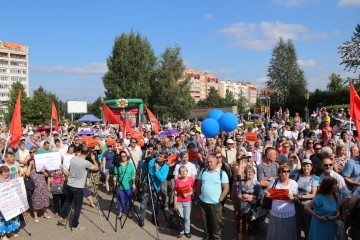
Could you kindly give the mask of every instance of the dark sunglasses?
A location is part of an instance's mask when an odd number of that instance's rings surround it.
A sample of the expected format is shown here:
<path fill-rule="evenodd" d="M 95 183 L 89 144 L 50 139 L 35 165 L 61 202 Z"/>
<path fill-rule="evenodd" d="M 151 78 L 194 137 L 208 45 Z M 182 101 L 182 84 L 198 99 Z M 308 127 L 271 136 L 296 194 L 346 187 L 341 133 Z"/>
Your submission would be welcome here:
<path fill-rule="evenodd" d="M 321 150 L 321 148 L 315 148 L 315 150 Z"/>
<path fill-rule="evenodd" d="M 29 151 L 30 154 L 34 154 L 36 152 L 34 151 Z"/>
<path fill-rule="evenodd" d="M 221 156 L 216 156 L 216 158 L 220 159 L 221 158 L 223 157 Z"/>
<path fill-rule="evenodd" d="M 195 146 L 188 146 L 189 150 L 191 148 L 195 148 Z"/>
<path fill-rule="evenodd" d="M 136 142 L 132 141 L 134 142 L 130 142 L 133 143 L 138 143 Z"/>
<path fill-rule="evenodd" d="M 285 173 L 290 173 L 290 170 L 283 170 L 280 172 Z"/>
<path fill-rule="evenodd" d="M 324 167 L 329 167 L 333 166 L 333 164 L 324 164 Z"/>

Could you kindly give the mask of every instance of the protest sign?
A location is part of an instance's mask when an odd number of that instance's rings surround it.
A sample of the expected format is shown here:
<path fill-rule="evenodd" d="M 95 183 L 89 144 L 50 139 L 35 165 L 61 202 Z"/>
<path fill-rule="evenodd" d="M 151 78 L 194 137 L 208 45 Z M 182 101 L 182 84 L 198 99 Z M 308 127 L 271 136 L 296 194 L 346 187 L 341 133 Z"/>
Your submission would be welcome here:
<path fill-rule="evenodd" d="M 176 161 L 178 161 L 179 155 L 178 154 L 174 154 L 176 155 L 168 156 L 168 163 L 178 162 Z"/>
<path fill-rule="evenodd" d="M 36 170 L 37 172 L 41 172 L 41 171 L 44 166 L 47 171 L 56 170 L 60 169 L 61 161 L 61 157 L 59 152 L 55 152 L 51 153 L 39 154 L 35 155 L 35 162 Z"/>
<path fill-rule="evenodd" d="M 74 154 L 70 155 L 64 155 L 63 158 L 63 164 L 67 170 L 68 169 L 69 169 L 71 157 L 72 158 L 76 155 Z"/>
<path fill-rule="evenodd" d="M 68 146 L 66 146 L 62 148 L 59 150 L 60 155 L 63 156 L 67 153 L 68 149 Z"/>
<path fill-rule="evenodd" d="M 28 209 L 29 209 L 24 181 L 22 177 L 19 177 L 8 182 L 0 183 L 0 210 L 6 221 L 7 221 L 19 215 Z"/>
<path fill-rule="evenodd" d="M 245 135 L 245 140 L 249 142 L 250 140 L 250 142 L 254 142 L 257 141 L 257 133 L 248 133 L 246 134 Z"/>

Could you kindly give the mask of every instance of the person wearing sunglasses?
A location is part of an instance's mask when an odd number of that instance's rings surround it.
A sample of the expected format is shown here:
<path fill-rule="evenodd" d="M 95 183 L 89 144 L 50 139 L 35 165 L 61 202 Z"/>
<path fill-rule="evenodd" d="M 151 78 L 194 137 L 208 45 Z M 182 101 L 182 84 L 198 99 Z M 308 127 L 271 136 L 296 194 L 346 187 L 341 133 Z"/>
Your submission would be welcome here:
<path fill-rule="evenodd" d="M 351 193 L 348 188 L 343 177 L 339 174 L 334 171 L 333 169 L 334 165 L 334 161 L 329 158 L 330 157 L 325 157 L 322 162 L 322 166 L 324 171 L 320 176 L 320 183 L 322 182 L 324 178 L 328 177 L 332 177 L 336 179 L 337 181 L 337 189 L 338 189 L 337 193 L 339 194 L 338 198 L 341 200 L 342 199 L 350 199 L 351 197 Z"/>
<path fill-rule="evenodd" d="M 296 225 L 295 209 L 294 200 L 294 195 L 298 195 L 298 185 L 296 181 L 290 179 L 290 167 L 287 165 L 282 165 L 277 169 L 278 178 L 271 180 L 268 187 L 264 192 L 264 196 L 271 197 L 271 192 L 270 188 L 280 189 L 285 191 L 281 194 L 278 194 L 272 197 L 272 205 L 269 216 L 269 222 L 267 234 L 267 239 L 279 239 L 277 240 L 295 239 L 297 238 Z"/>

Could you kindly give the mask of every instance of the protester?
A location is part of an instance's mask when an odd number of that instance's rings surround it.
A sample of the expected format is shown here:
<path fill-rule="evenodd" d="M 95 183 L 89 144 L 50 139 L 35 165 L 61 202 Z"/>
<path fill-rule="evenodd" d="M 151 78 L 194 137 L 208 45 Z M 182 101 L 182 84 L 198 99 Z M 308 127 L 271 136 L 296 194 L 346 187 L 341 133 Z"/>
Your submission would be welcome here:
<path fill-rule="evenodd" d="M 88 169 L 92 171 L 98 171 L 98 165 L 94 157 L 91 158 L 91 162 L 85 159 L 89 153 L 89 148 L 83 148 L 80 152 L 80 156 L 75 156 L 71 159 L 70 164 L 70 171 L 66 191 L 66 200 L 61 210 L 59 218 L 58 223 L 65 226 L 65 218 L 67 217 L 69 208 L 71 207 L 72 202 L 74 202 L 74 212 L 72 222 L 72 231 L 76 232 L 77 231 L 84 230 L 85 227 L 79 226 L 79 219 L 83 201 L 84 189 L 85 184 L 88 172 Z"/>
<path fill-rule="evenodd" d="M 304 159 L 301 164 L 301 169 L 297 174 L 294 179 L 298 185 L 298 195 L 295 196 L 296 223 L 297 227 L 297 240 L 301 240 L 301 231 L 303 227 L 306 239 L 308 240 L 311 221 L 311 216 L 304 208 L 308 202 L 314 198 L 317 191 L 319 185 L 318 181 L 313 174 L 315 173 L 312 163 L 310 159 Z"/>
<path fill-rule="evenodd" d="M 224 200 L 229 190 L 229 186 L 227 174 L 219 169 L 217 166 L 217 161 L 215 156 L 209 155 L 207 159 L 208 167 L 206 168 L 200 173 L 199 180 L 197 183 L 197 191 L 199 195 L 200 202 L 199 202 L 202 221 L 203 225 L 203 229 L 207 239 L 221 239 L 221 229 L 220 225 L 222 216 L 222 209 L 219 203 Z"/>
<path fill-rule="evenodd" d="M 178 210 L 182 218 L 184 218 L 184 228 L 177 236 L 177 238 L 181 238 L 184 233 L 187 238 L 191 238 L 190 229 L 191 202 L 192 198 L 191 197 L 193 193 L 194 183 L 194 178 L 188 175 L 188 168 L 184 165 L 179 168 L 178 173 L 180 176 L 176 179 L 175 183 L 174 204 L 174 210 Z"/>
<path fill-rule="evenodd" d="M 132 218 L 131 210 L 132 206 L 132 201 L 133 194 L 136 189 L 135 178 L 136 175 L 134 166 L 128 161 L 128 157 L 126 151 L 120 151 L 121 162 L 116 164 L 114 168 L 114 182 L 118 184 L 118 202 L 119 218 L 121 219 L 123 215 L 127 215 L 130 218 Z M 126 206 L 127 213 L 124 211 Z"/>
<path fill-rule="evenodd" d="M 2 240 L 4 240 L 8 239 L 6 235 L 8 235 L 8 237 L 17 237 L 18 235 L 18 230 L 20 227 L 20 220 L 19 216 L 17 216 L 7 221 L 5 219 L 2 213 L 0 211 L 0 236 Z M 10 172 L 8 167 L 4 165 L 0 167 L 0 184 L 2 184 L 9 181 L 9 174 Z"/>
<path fill-rule="evenodd" d="M 336 198 L 335 193 L 337 190 L 337 183 L 336 179 L 331 177 L 327 177 L 321 182 L 319 190 L 317 194 L 314 199 L 309 202 L 305 207 L 305 210 L 309 212 L 312 215 L 311 224 L 309 235 L 309 240 L 327 240 L 336 239 L 336 228 L 335 221 L 340 215 L 338 208 L 338 204 Z"/>
<path fill-rule="evenodd" d="M 113 187 L 114 187 L 111 181 L 112 180 L 114 164 L 115 160 L 116 152 L 117 151 L 113 149 L 113 146 L 106 146 L 108 147 L 108 151 L 106 151 L 103 155 L 103 157 L 102 162 L 103 160 L 102 167 L 103 173 L 105 173 L 105 185 L 107 193 L 108 194 L 110 194 L 110 191 L 113 191 Z"/>
<path fill-rule="evenodd" d="M 32 194 L 31 198 L 32 208 L 34 216 L 34 222 L 37 223 L 39 222 L 38 213 L 37 211 L 42 210 L 43 212 L 43 218 L 48 219 L 52 218 L 47 214 L 47 209 L 49 205 L 49 201 L 47 184 L 45 178 L 45 177 L 49 177 L 49 175 L 45 170 L 45 166 L 41 169 L 40 173 L 36 172 L 35 162 L 32 158 L 29 163 L 29 165 L 26 171 L 26 176 L 30 178 L 35 184 L 35 188 L 33 193 Z"/>
<path fill-rule="evenodd" d="M 144 226 L 144 221 L 147 207 L 147 203 L 149 198 L 149 194 L 152 194 L 152 196 L 155 212 L 153 212 L 153 223 L 158 224 L 158 218 L 157 220 L 158 212 L 158 200 L 159 202 L 158 196 L 160 189 L 161 185 L 166 179 L 169 170 L 169 166 L 165 162 L 168 156 L 166 152 L 160 152 L 157 157 L 152 159 L 148 162 L 143 162 L 139 165 L 141 169 L 147 169 L 148 174 L 144 179 L 142 184 L 140 210 L 139 214 L 140 218 L 139 219 L 139 226 L 142 227 Z M 148 179 L 148 175 L 150 177 L 150 179 Z M 150 182 L 150 187 L 149 185 Z"/>
<path fill-rule="evenodd" d="M 64 189 L 66 182 L 66 177 L 69 173 L 67 169 L 62 165 L 61 165 L 59 170 L 56 170 L 48 171 L 48 176 L 47 181 L 48 191 L 52 194 L 55 216 L 57 218 L 60 213 L 60 211 L 66 199 L 66 197 Z"/>

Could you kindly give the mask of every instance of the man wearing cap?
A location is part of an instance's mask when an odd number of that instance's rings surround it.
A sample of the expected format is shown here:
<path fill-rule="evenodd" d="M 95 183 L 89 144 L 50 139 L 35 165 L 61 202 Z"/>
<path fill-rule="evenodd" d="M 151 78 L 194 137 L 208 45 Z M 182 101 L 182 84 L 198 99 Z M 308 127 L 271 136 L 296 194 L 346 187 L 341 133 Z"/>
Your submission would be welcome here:
<path fill-rule="evenodd" d="M 185 139 L 185 144 L 187 145 L 191 143 L 193 143 L 194 144 L 196 149 L 198 149 L 200 145 L 199 139 L 198 141 L 195 137 L 195 133 L 196 132 L 192 131 L 190 133 L 190 139 L 189 137 L 186 141 Z"/>
<path fill-rule="evenodd" d="M 52 150 L 56 147 L 55 140 L 58 139 L 59 139 L 59 135 L 57 131 L 53 131 L 52 136 L 50 139 L 50 149 Z"/>
<path fill-rule="evenodd" d="M 236 148 L 234 146 L 234 141 L 231 139 L 227 139 L 226 142 L 226 147 L 222 148 L 222 153 L 224 161 L 230 165 L 231 165 L 236 162 Z"/>

